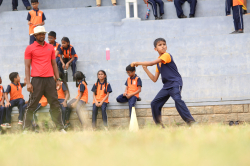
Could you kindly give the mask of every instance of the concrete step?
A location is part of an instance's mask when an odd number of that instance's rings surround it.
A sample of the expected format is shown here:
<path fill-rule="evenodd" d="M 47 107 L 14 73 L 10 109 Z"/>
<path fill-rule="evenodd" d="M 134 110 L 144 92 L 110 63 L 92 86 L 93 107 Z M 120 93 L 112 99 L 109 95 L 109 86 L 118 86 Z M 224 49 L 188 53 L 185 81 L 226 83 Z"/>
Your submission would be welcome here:
<path fill-rule="evenodd" d="M 56 9 L 39 8 L 44 12 L 47 19 L 45 22 L 52 25 L 57 26 L 63 24 L 68 24 L 73 25 L 81 23 L 82 24 L 109 22 L 119 22 L 126 17 L 125 6 L 116 6 L 98 7 L 84 8 L 80 7 L 74 8 L 69 8 L 70 4 L 67 8 L 63 9 L 59 6 L 60 7 Z M 221 16 L 225 16 L 225 2 L 220 0 L 214 0 L 210 1 L 199 1 L 197 4 L 195 17 L 208 17 Z M 14 24 L 11 25 L 18 25 L 27 24 L 27 17 L 28 11 L 22 11 L 14 12 L 10 11 L 8 12 L 2 12 L 0 16 L 0 22 L 3 23 L 9 22 Z M 163 16 L 164 19 L 177 19 L 176 10 L 173 2 L 169 3 L 165 2 L 164 5 L 164 9 L 165 13 Z M 146 4 L 138 4 L 138 17 L 145 21 L 145 16 L 147 8 Z M 186 2 L 183 7 L 184 14 L 188 16 L 190 9 L 190 5 Z M 148 20 L 155 20 L 152 10 L 151 5 L 148 6 L 151 10 L 150 15 Z M 133 16 L 133 6 L 131 6 L 131 16 Z M 58 17 L 58 13 L 60 13 L 60 17 Z M 250 3 L 250 0 L 247 1 Z"/>
<path fill-rule="evenodd" d="M 53 9 L 72 8 L 81 8 L 89 6 L 95 7 L 96 5 L 96 1 L 94 0 L 83 0 L 85 1 L 77 0 L 72 1 L 62 0 L 53 0 L 53 3 L 50 3 L 52 2 L 48 0 L 44 0 L 39 2 L 39 8 L 42 9 Z M 9 1 L 3 1 L 3 2 L 0 9 L 1 9 L 0 11 L 11 11 L 12 9 L 12 3 Z M 112 6 L 111 0 L 102 0 L 102 7 L 105 6 Z M 27 10 L 26 9 L 21 1 L 19 3 L 18 9 L 19 11 L 23 10 Z M 118 6 L 121 5 L 125 6 L 125 0 L 116 0 Z M 143 0 L 139 0 L 137 1 L 139 5 L 144 4 L 144 2 Z M 198 2 L 207 1 L 215 1 L 213 0 L 198 0 Z M 168 2 L 167 0 L 163 0 L 163 2 Z"/>
<path fill-rule="evenodd" d="M 46 25 L 46 30 L 49 31 L 53 30 L 57 32 L 58 36 L 57 38 L 59 43 L 62 37 L 66 36 L 70 38 L 71 42 L 77 49 L 82 48 L 90 43 L 102 42 L 99 44 L 105 44 L 111 41 L 117 42 L 131 40 L 142 40 L 150 38 L 164 37 L 165 39 L 175 38 L 201 36 L 206 36 L 228 34 L 234 30 L 233 21 L 231 17 L 222 16 L 220 17 L 209 17 L 193 19 L 186 19 L 182 20 L 178 19 L 169 20 L 153 21 L 146 21 L 118 23 L 107 23 L 93 24 L 74 26 L 63 26 L 56 28 L 52 25 Z M 0 43 L 1 46 L 14 46 L 26 45 L 29 41 L 28 31 L 28 27 L 17 28 L 13 28 L 9 27 L 9 29 L 3 31 L 4 34 L 0 33 L 1 40 Z M 244 18 L 245 29 L 245 33 L 250 33 L 250 15 L 245 15 Z M 78 45 L 74 43 L 84 43 L 84 45 Z"/>

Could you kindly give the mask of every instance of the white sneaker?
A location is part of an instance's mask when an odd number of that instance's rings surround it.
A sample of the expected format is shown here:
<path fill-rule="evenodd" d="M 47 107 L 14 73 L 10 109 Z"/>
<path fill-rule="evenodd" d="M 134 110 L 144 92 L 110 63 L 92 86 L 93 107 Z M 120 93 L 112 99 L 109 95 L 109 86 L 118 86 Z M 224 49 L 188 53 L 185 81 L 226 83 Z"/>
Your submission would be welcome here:
<path fill-rule="evenodd" d="M 2 124 L 1 126 L 3 129 L 10 128 L 11 128 L 11 125 L 8 123 L 4 123 L 6 124 Z"/>
<path fill-rule="evenodd" d="M 19 120 L 18 125 L 22 125 L 23 123 L 23 121 Z"/>
<path fill-rule="evenodd" d="M 64 134 L 68 133 L 63 129 L 60 130 L 61 133 L 66 133 Z"/>

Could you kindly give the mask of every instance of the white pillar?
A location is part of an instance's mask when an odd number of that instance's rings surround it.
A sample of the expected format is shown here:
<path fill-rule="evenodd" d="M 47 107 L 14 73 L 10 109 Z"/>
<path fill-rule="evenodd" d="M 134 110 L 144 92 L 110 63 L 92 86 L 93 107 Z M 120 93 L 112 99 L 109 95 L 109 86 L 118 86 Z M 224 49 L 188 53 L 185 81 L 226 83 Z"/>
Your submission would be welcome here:
<path fill-rule="evenodd" d="M 121 20 L 123 21 L 132 20 L 140 20 L 142 19 L 138 18 L 138 9 L 137 0 L 125 0 L 125 5 L 126 3 L 125 7 L 126 5 L 126 19 Z M 130 7 L 129 3 L 133 3 L 134 13 L 134 18 L 131 18 L 130 15 Z"/>

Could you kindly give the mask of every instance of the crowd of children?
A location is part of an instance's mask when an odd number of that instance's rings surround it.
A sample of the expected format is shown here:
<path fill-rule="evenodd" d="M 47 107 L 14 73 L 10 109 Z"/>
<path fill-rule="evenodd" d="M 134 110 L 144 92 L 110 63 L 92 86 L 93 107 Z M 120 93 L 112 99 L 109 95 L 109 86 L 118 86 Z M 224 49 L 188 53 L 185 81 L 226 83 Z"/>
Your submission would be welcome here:
<path fill-rule="evenodd" d="M 161 119 L 161 109 L 170 96 L 174 99 L 177 110 L 184 121 L 189 124 L 195 123 L 195 121 L 181 97 L 181 90 L 183 85 L 181 76 L 179 73 L 172 56 L 167 51 L 166 40 L 159 38 L 154 41 L 155 52 L 156 50 L 160 56 L 155 61 L 149 62 L 134 62 L 126 67 L 126 71 L 129 77 L 127 79 L 125 83 L 126 87 L 124 93 L 118 96 L 116 100 L 121 103 L 128 102 L 130 114 L 131 115 L 132 107 L 135 107 L 137 101 L 140 100 L 139 94 L 142 89 L 142 80 L 135 74 L 137 65 L 142 65 L 144 70 L 152 81 L 156 82 L 160 74 L 162 75 L 162 81 L 164 85 L 162 89 L 151 103 L 152 115 L 155 123 L 164 126 Z M 82 109 L 87 102 L 88 104 L 88 89 L 85 75 L 80 71 L 76 71 L 76 64 L 78 57 L 74 48 L 70 43 L 69 37 L 63 37 L 60 44 L 56 42 L 56 32 L 52 31 L 48 33 L 48 38 L 49 44 L 53 45 L 57 67 L 59 68 L 59 79 L 55 79 L 55 81 L 61 80 L 61 86 L 57 90 L 58 101 L 59 101 L 62 113 L 61 118 L 65 128 L 67 128 L 71 125 L 69 121 L 71 112 L 74 110 L 77 114 L 81 123 L 84 124 L 84 120 L 81 115 Z M 29 109 L 30 105 L 25 104 L 24 97 L 22 93 L 22 89 L 26 84 L 26 78 L 24 78 L 24 82 L 20 84 L 20 78 L 18 72 L 13 72 L 8 76 L 11 82 L 8 86 L 6 90 L 0 84 L 0 122 L 2 128 L 11 128 L 11 113 L 13 107 L 18 107 L 19 112 L 18 125 L 23 125 L 23 120 L 24 112 Z M 93 86 L 91 90 L 93 94 L 92 126 L 95 130 L 98 111 L 99 107 L 102 111 L 103 124 L 106 129 L 108 126 L 108 119 L 106 111 L 109 100 L 109 94 L 113 92 L 110 84 L 107 80 L 107 73 L 103 70 L 99 70 L 97 73 L 97 81 Z M 46 31 L 42 25 L 44 25 L 45 16 L 43 12 L 39 10 L 38 6 L 39 4 L 38 0 L 31 0 L 31 4 L 34 9 L 28 13 L 28 21 L 30 38 L 30 42 L 34 47 L 39 45 L 37 37 L 40 33 L 45 36 Z M 78 95 L 68 102 L 70 95 L 68 85 L 64 78 L 64 70 L 68 69 L 71 64 L 73 76 L 73 80 L 76 81 L 76 86 L 78 89 Z M 37 104 L 40 99 L 40 101 L 38 105 L 32 105 L 33 113 L 32 123 L 33 127 L 37 128 L 37 118 L 36 114 L 39 109 L 46 106 L 48 103 L 46 96 L 50 102 L 49 96 L 45 94 L 41 99 L 36 98 Z M 156 65 L 156 72 L 154 76 L 147 68 L 147 66 Z M 33 32 L 35 28 L 44 29 L 37 34 Z M 26 59 L 31 56 L 29 52 L 31 47 L 28 48 L 27 55 Z M 0 78 L 0 83 L 2 83 L 1 76 Z M 49 83 L 53 84 L 53 80 Z M 26 86 L 29 86 L 29 81 Z M 29 119 L 28 122 L 25 123 L 30 123 Z"/>

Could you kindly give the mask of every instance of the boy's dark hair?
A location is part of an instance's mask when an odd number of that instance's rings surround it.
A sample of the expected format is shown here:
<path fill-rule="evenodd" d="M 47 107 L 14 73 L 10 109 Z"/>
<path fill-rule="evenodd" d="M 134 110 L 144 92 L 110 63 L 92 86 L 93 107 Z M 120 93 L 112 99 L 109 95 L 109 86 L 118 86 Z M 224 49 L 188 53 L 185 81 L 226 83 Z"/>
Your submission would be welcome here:
<path fill-rule="evenodd" d="M 126 67 L 126 71 L 133 71 L 131 72 L 136 71 L 136 68 L 135 67 L 131 67 L 131 65 L 129 65 Z"/>
<path fill-rule="evenodd" d="M 70 45 L 70 41 L 68 37 L 64 37 L 60 40 L 63 41 L 68 42 Z"/>
<path fill-rule="evenodd" d="M 70 94 L 67 82 L 64 80 L 64 73 L 60 72 L 59 71 L 59 76 L 62 80 L 62 81 L 65 85 L 68 90 L 69 94 L 69 98 L 70 98 Z"/>
<path fill-rule="evenodd" d="M 51 30 L 48 34 L 48 36 L 52 36 L 52 37 L 56 38 L 56 32 L 52 31 Z"/>
<path fill-rule="evenodd" d="M 154 44 L 153 42 L 155 49 L 156 47 L 158 42 L 162 41 L 166 43 L 166 40 L 163 38 L 157 38 L 154 42 Z"/>
<path fill-rule="evenodd" d="M 38 3 L 38 0 L 31 0 L 31 3 Z"/>
<path fill-rule="evenodd" d="M 105 89 L 104 87 L 105 91 L 104 89 L 105 94 L 107 94 L 107 87 L 106 89 L 107 83 L 107 76 L 105 71 L 103 70 L 99 70 L 97 73 L 97 77 L 98 75 L 98 73 L 101 72 L 106 76 L 104 80 L 105 86 L 104 85 Z M 95 93 L 95 95 L 97 95 L 97 91 L 99 79 L 97 79 Z"/>
<path fill-rule="evenodd" d="M 18 72 L 13 72 L 9 74 L 9 78 L 11 82 L 14 82 L 14 78 L 17 78 L 18 74 Z"/>
<path fill-rule="evenodd" d="M 87 85 L 88 85 L 85 79 L 86 78 L 84 74 L 80 71 L 78 71 L 75 73 L 76 83 L 76 87 L 78 87 L 79 86 L 78 81 L 79 80 L 81 80 L 85 82 L 86 84 Z"/>

